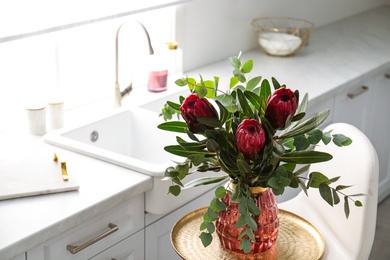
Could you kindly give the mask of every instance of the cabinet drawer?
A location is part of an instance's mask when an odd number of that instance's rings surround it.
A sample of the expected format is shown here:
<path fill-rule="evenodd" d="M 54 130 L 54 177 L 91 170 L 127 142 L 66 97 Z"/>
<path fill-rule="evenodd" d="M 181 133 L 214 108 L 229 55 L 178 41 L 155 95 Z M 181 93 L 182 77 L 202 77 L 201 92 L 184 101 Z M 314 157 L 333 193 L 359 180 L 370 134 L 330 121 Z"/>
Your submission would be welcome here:
<path fill-rule="evenodd" d="M 144 205 L 143 194 L 136 197 L 109 210 L 71 229 L 56 237 L 51 239 L 37 247 L 34 248 L 27 253 L 29 260 L 44 260 L 67 259 L 77 260 L 80 259 L 88 259 L 94 256 L 140 230 L 144 228 Z M 76 252 L 73 254 L 68 250 L 70 245 Z"/>
<path fill-rule="evenodd" d="M 144 229 L 125 239 L 90 259 L 93 260 L 105 260 L 109 259 L 124 260 L 145 260 L 144 253 Z"/>

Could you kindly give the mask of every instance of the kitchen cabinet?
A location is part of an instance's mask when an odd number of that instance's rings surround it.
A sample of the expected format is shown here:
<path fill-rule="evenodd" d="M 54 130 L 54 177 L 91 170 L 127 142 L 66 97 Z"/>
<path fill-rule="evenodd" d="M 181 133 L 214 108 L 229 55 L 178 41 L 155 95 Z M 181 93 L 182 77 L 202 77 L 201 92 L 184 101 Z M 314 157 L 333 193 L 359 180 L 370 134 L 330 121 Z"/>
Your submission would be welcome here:
<path fill-rule="evenodd" d="M 23 253 L 19 255 L 14 257 L 11 259 L 9 260 L 26 260 L 26 255 L 27 254 Z"/>
<path fill-rule="evenodd" d="M 109 259 L 114 260 L 112 259 L 121 260 L 138 260 L 144 259 L 144 230 L 142 230 L 109 248 L 96 256 L 91 258 L 91 260 L 105 260 Z"/>
<path fill-rule="evenodd" d="M 389 114 L 390 108 L 390 69 L 388 69 L 374 77 L 375 87 L 373 90 L 373 94 L 372 111 L 370 117 L 368 136 L 373 144 L 377 152 L 379 160 L 379 201 L 383 200 L 386 196 L 390 194 L 390 142 L 388 138 L 390 131 L 390 118 Z"/>
<path fill-rule="evenodd" d="M 379 160 L 379 193 L 378 203 L 390 194 L 390 146 L 386 137 L 390 131 L 390 123 L 388 113 L 390 110 L 390 103 L 388 99 L 390 98 L 390 68 L 349 88 L 335 97 L 334 122 L 344 122 L 349 123 L 355 126 L 365 133 L 372 143 L 376 150 Z"/>
<path fill-rule="evenodd" d="M 351 124 L 355 126 L 365 133 L 367 134 L 369 130 L 369 125 L 371 118 L 371 111 L 372 97 L 374 85 L 374 78 L 369 78 L 363 82 L 355 84 L 348 88 L 344 91 L 339 94 L 335 97 L 334 118 L 334 122 L 342 122 Z"/>
<path fill-rule="evenodd" d="M 134 255 L 141 256 L 140 258 L 136 257 L 135 259 L 142 259 L 144 249 L 143 242 L 144 214 L 144 196 L 141 194 L 130 200 L 120 204 L 69 230 L 58 236 L 51 239 L 27 252 L 27 260 L 50 260 L 61 259 L 82 260 L 89 259 L 95 256 L 100 259 L 97 255 L 101 253 L 105 255 L 111 252 L 117 255 Z M 114 245 L 118 250 L 111 249 L 103 253 L 106 249 L 113 248 Z M 129 246 L 129 242 L 135 243 Z M 114 255 L 108 258 L 115 258 Z M 121 253 L 119 249 L 123 250 Z M 139 231 L 140 233 L 134 234 Z"/>

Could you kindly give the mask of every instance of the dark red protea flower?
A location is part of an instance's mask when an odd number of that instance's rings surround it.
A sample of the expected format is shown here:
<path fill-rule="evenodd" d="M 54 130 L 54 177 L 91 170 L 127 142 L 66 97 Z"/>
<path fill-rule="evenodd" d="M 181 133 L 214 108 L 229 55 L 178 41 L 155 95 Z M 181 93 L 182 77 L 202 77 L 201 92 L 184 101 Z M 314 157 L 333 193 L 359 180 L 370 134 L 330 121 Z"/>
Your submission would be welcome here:
<path fill-rule="evenodd" d="M 236 132 L 236 145 L 239 152 L 243 153 L 245 157 L 249 159 L 253 159 L 256 154 L 262 151 L 264 147 L 266 139 L 265 132 L 261 124 L 257 120 L 251 119 L 244 119 L 238 126 Z"/>
<path fill-rule="evenodd" d="M 294 93 L 290 89 L 284 88 L 279 88 L 273 93 L 268 97 L 266 107 L 265 116 L 266 118 L 274 129 L 279 130 L 286 128 L 285 122 L 289 116 L 294 116 L 298 105 L 297 99 Z"/>
<path fill-rule="evenodd" d="M 186 122 L 191 132 L 195 133 L 199 132 L 203 128 L 211 128 L 206 126 L 199 123 L 197 118 L 218 118 L 217 112 L 210 102 L 205 98 L 199 98 L 197 94 L 192 94 L 186 98 L 180 108 L 181 114 L 183 118 Z"/>

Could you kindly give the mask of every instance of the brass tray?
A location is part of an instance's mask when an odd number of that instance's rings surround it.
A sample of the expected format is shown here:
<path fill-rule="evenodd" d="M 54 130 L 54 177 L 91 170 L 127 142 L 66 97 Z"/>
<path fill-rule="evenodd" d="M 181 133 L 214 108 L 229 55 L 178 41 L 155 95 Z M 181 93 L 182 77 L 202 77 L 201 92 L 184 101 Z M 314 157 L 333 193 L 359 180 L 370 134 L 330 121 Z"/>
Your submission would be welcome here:
<path fill-rule="evenodd" d="M 203 259 L 212 260 L 216 259 L 220 260 L 224 259 L 228 260 L 235 259 L 254 259 L 303 260 L 315 260 L 320 259 L 323 254 L 325 247 L 324 239 L 319 231 L 310 223 L 304 219 L 290 212 L 279 209 L 279 215 L 280 224 L 277 242 L 274 247 L 265 252 L 257 254 L 247 255 L 230 251 L 223 248 L 220 244 L 219 239 L 215 231 L 213 235 L 213 241 L 208 247 L 204 248 L 199 237 L 200 234 L 199 227 L 203 219 L 204 212 L 208 209 L 206 207 L 194 211 L 181 218 L 174 226 L 171 233 L 171 242 L 178 255 L 184 259 L 189 260 L 198 260 Z"/>

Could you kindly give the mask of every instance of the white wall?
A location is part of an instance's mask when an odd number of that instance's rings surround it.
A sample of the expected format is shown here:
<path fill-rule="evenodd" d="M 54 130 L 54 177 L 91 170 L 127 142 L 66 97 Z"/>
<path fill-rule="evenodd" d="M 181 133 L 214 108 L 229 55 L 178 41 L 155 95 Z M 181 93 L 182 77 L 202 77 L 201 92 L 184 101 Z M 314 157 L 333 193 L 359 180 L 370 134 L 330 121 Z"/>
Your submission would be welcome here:
<path fill-rule="evenodd" d="M 266 16 L 287 16 L 306 19 L 312 22 L 318 27 L 364 11 L 378 6 L 390 1 L 390 0 L 192 0 L 192 2 L 187 4 L 182 5 L 178 8 L 177 25 L 177 38 L 184 51 L 184 69 L 189 70 L 223 59 L 232 55 L 236 55 L 239 51 L 243 51 L 255 48 L 256 44 L 251 32 L 250 22 L 254 18 Z"/>
<path fill-rule="evenodd" d="M 114 36 L 120 20 L 112 20 L 63 31 L 0 44 L 0 131 L 14 127 L 16 121 L 25 122 L 24 101 L 32 96 L 46 98 L 58 85 L 65 97 L 65 103 L 67 108 L 80 104 L 86 99 L 93 97 L 99 98 L 103 95 L 110 95 L 114 84 Z M 192 0 L 191 2 L 178 6 L 176 21 L 176 38 L 179 42 L 184 52 L 184 70 L 190 70 L 217 61 L 246 50 L 256 48 L 256 43 L 251 32 L 250 22 L 254 17 L 269 16 L 287 16 L 304 18 L 313 22 L 319 26 L 353 15 L 380 5 L 390 0 Z M 170 15 L 163 18 L 159 15 L 152 14 L 154 20 L 146 23 L 147 27 L 157 27 L 150 31 L 152 39 L 158 39 L 161 43 L 170 40 L 171 35 L 160 36 L 160 32 L 170 28 Z M 58 64 L 55 55 L 55 42 L 59 44 Z M 136 35 L 131 35 L 133 41 L 138 41 Z"/>

